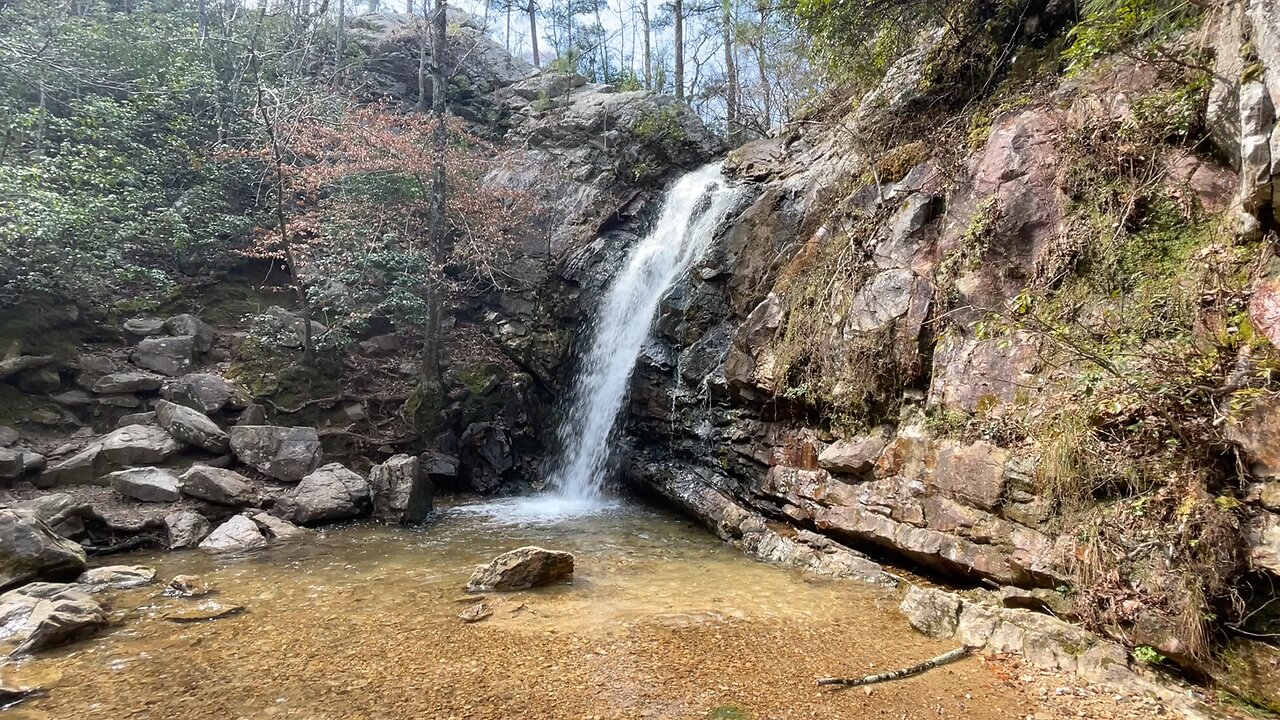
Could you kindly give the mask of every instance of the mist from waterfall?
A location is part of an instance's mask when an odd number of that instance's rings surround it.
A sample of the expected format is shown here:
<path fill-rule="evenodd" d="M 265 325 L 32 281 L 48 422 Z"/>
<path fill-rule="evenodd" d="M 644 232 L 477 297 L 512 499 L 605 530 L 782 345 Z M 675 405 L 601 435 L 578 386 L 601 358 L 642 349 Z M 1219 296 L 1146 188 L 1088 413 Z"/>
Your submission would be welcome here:
<path fill-rule="evenodd" d="M 739 191 L 722 175 L 720 163 L 712 164 L 684 175 L 667 191 L 659 217 L 647 236 L 634 246 L 609 286 L 591 328 L 591 344 L 583 358 L 569 402 L 567 414 L 558 432 L 559 455 L 554 462 L 550 483 L 554 490 L 548 501 L 587 508 L 601 501 L 601 488 L 607 474 L 611 448 L 610 441 L 626 397 L 631 375 L 650 332 L 661 300 L 680 277 L 705 254 L 720 223 L 733 205 Z"/>

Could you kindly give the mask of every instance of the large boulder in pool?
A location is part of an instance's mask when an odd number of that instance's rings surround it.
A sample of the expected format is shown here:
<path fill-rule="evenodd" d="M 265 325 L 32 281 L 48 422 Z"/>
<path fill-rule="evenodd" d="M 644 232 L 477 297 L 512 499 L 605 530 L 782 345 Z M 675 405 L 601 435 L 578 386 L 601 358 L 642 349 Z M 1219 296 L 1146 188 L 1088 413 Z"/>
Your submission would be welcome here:
<path fill-rule="evenodd" d="M 219 526 L 199 544 L 199 549 L 216 552 L 240 552 L 258 549 L 267 546 L 267 538 L 263 535 L 258 526 L 250 519 L 241 515 L 235 515 Z"/>
<path fill-rule="evenodd" d="M 0 595 L 0 640 L 13 656 L 61 644 L 94 632 L 106 626 L 108 621 L 105 611 L 99 603 L 75 586 L 61 583 L 31 583 L 19 589 Z"/>
<path fill-rule="evenodd" d="M 370 478 L 374 516 L 395 523 L 413 524 L 422 522 L 432 510 L 434 490 L 433 484 L 428 476 L 420 471 L 420 463 L 417 457 L 401 453 L 372 468 Z"/>
<path fill-rule="evenodd" d="M 488 564 L 477 566 L 467 586 L 469 591 L 506 591 L 519 590 L 547 584 L 571 577 L 574 570 L 574 557 L 571 553 L 549 550 L 534 546 L 526 546 L 500 555 Z"/>
<path fill-rule="evenodd" d="M 31 510 L 0 509 L 0 589 L 9 587 L 41 578 L 58 579 L 71 579 L 79 575 L 86 567 L 86 554 L 78 543 L 59 536 Z"/>
<path fill-rule="evenodd" d="M 368 509 L 370 497 L 369 483 L 361 476 L 338 463 L 330 463 L 319 468 L 302 479 L 291 495 L 278 502 L 275 512 L 295 522 L 305 524 L 346 519 L 359 516 Z"/>
<path fill-rule="evenodd" d="M 276 479 L 288 482 L 297 482 L 321 465 L 322 451 L 321 444 L 316 429 L 308 427 L 286 427 L 263 425 L 240 425 L 230 428 L 230 449 L 240 461 Z"/>

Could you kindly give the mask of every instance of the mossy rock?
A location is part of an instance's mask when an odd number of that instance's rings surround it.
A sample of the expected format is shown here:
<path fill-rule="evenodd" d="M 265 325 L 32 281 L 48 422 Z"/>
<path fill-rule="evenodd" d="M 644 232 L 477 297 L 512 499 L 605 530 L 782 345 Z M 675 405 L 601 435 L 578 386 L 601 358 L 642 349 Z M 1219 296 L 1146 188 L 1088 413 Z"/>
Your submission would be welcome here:
<path fill-rule="evenodd" d="M 1275 713 L 1280 713 L 1280 648 L 1258 641 L 1235 637 L 1220 655 L 1218 667 L 1213 674 L 1216 682 L 1226 691 L 1250 705 Z"/>

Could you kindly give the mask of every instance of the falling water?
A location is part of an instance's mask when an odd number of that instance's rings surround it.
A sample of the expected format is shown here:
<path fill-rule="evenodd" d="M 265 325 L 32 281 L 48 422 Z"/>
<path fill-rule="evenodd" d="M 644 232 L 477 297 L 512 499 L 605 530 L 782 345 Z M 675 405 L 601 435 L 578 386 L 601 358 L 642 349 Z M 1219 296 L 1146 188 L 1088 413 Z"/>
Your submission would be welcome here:
<path fill-rule="evenodd" d="M 630 377 L 649 333 L 661 300 L 678 278 L 705 253 L 716 229 L 733 204 L 738 191 L 722 176 L 720 164 L 709 165 L 683 176 L 666 194 L 660 217 L 647 236 L 635 246 L 608 289 L 593 327 L 593 336 L 570 399 L 568 414 L 558 433 L 560 453 L 551 481 L 555 491 L 549 501 L 589 508 L 599 502 L 610 453 L 610 438 L 625 399 Z"/>

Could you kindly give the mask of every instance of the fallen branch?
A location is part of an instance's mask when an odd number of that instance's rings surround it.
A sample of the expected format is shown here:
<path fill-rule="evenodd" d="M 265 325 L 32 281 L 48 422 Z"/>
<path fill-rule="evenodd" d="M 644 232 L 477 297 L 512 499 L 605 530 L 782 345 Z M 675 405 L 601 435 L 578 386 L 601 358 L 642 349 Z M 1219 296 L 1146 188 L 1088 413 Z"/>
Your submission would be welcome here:
<path fill-rule="evenodd" d="M 816 681 L 817 686 L 830 686 L 853 687 L 861 686 L 896 680 L 915 675 L 951 662 L 965 656 L 970 652 L 971 648 L 967 646 L 961 647 L 908 668 L 880 674 L 875 674 L 857 678 L 823 678 Z"/>

